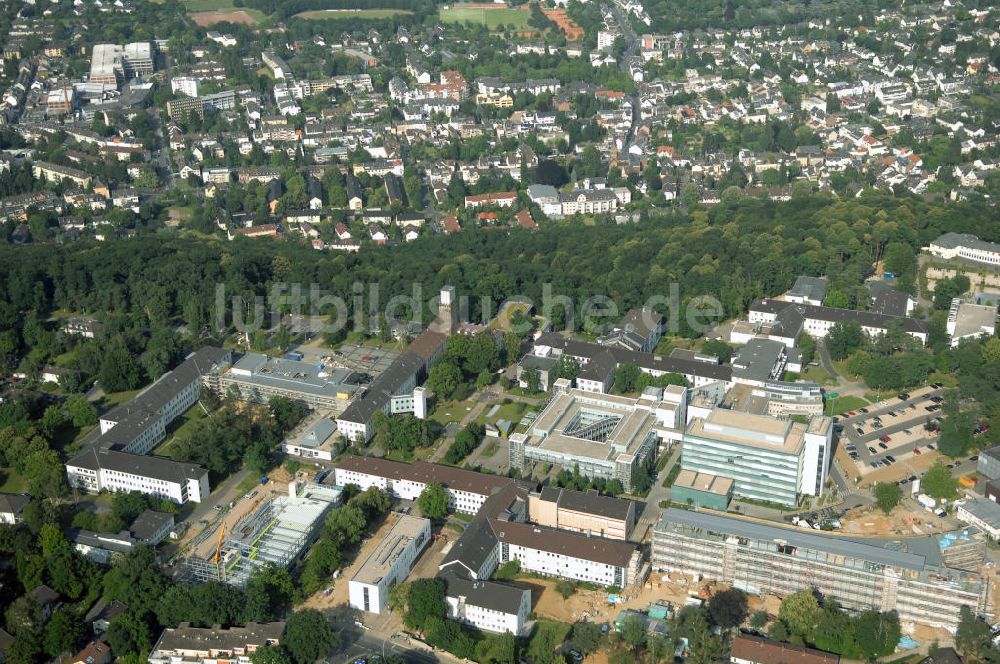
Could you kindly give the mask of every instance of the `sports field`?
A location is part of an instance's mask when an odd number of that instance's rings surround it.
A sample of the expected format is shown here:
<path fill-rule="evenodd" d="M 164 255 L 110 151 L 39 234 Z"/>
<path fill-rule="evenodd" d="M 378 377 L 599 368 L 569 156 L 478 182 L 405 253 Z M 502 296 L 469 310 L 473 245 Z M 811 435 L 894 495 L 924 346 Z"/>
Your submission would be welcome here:
<path fill-rule="evenodd" d="M 261 23 L 266 19 L 264 13 L 256 9 L 235 7 L 232 0 L 182 0 L 192 19 L 200 26 L 208 26 L 225 21 L 235 23 L 252 24 Z"/>
<path fill-rule="evenodd" d="M 410 15 L 413 11 L 398 9 L 329 9 L 325 10 L 314 10 L 302 12 L 295 15 L 295 17 L 306 19 L 336 20 L 337 19 L 378 19 L 389 18 L 399 15 Z"/>
<path fill-rule="evenodd" d="M 523 28 L 527 27 L 530 14 L 526 9 L 513 9 L 502 6 L 494 6 L 478 4 L 470 5 L 455 5 L 442 7 L 439 13 L 440 19 L 445 22 L 458 23 L 472 23 L 484 25 L 490 29 L 494 29 L 502 25 L 517 28 Z"/>

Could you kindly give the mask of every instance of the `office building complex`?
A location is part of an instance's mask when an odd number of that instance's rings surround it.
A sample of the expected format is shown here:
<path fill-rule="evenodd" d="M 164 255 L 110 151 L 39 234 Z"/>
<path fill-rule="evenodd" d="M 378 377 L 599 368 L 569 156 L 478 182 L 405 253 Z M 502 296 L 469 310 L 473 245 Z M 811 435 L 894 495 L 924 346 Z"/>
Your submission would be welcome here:
<path fill-rule="evenodd" d="M 947 567 L 942 553 L 945 540 L 929 537 L 898 540 L 856 540 L 718 515 L 670 508 L 664 511 L 653 533 L 651 563 L 654 569 L 675 571 L 713 579 L 753 594 L 773 594 L 783 597 L 806 588 L 816 588 L 823 596 L 835 599 L 848 611 L 896 610 L 901 620 L 954 629 L 958 625 L 960 607 L 967 606 L 977 613 L 987 611 L 988 581 L 977 574 Z"/>
<path fill-rule="evenodd" d="M 191 355 L 174 370 L 165 374 L 130 401 L 115 408 L 101 416 L 99 434 L 90 439 L 85 450 L 65 463 L 70 487 L 93 493 L 103 490 L 114 491 L 138 491 L 183 504 L 189 501 L 198 502 L 209 494 L 208 472 L 196 465 L 153 456 L 145 456 L 166 436 L 166 426 L 197 402 L 203 377 L 231 361 L 231 352 L 220 348 L 204 347 Z"/>
<path fill-rule="evenodd" d="M 823 416 L 811 418 L 807 424 L 791 420 L 780 420 L 767 416 L 715 408 L 706 417 L 693 419 L 685 431 L 682 442 L 681 469 L 734 480 L 732 491 L 734 496 L 773 502 L 791 506 L 796 505 L 801 494 L 818 496 L 822 494 L 832 456 L 832 420 Z"/>
<path fill-rule="evenodd" d="M 413 564 L 431 539 L 430 520 L 401 514 L 393 514 L 391 518 L 396 519 L 390 531 L 383 540 L 372 552 L 349 581 L 349 604 L 354 608 L 367 612 L 379 614 L 387 607 L 389 589 L 405 580 Z"/>
<path fill-rule="evenodd" d="M 594 490 L 583 492 L 550 486 L 546 486 L 539 492 L 531 492 L 528 497 L 528 520 L 539 525 L 578 532 L 610 539 L 627 540 L 636 521 L 636 503 L 631 500 L 602 495 Z"/>
<path fill-rule="evenodd" d="M 350 370 L 322 363 L 312 363 L 281 358 L 273 358 L 257 353 L 246 353 L 231 365 L 205 376 L 205 385 L 221 396 L 226 395 L 233 388 L 238 390 L 242 400 L 266 404 L 273 396 L 280 396 L 307 404 L 311 407 L 326 410 L 343 411 L 360 388 L 360 376 Z"/>
<path fill-rule="evenodd" d="M 638 399 L 568 388 L 568 380 L 559 380 L 554 390 L 553 398 L 526 432 L 511 434 L 509 441 L 509 462 L 511 467 L 523 470 L 531 462 L 548 462 L 569 469 L 577 468 L 585 476 L 619 480 L 628 492 L 640 473 L 654 460 L 661 440 L 677 439 L 685 424 L 686 388 L 671 385 L 664 389 L 650 388 Z"/>
<path fill-rule="evenodd" d="M 121 81 L 140 76 L 146 76 L 152 74 L 154 70 L 154 54 L 152 42 L 137 42 L 127 44 L 123 46 L 115 44 L 98 44 L 93 47 L 89 81 L 110 86 L 117 86 Z"/>

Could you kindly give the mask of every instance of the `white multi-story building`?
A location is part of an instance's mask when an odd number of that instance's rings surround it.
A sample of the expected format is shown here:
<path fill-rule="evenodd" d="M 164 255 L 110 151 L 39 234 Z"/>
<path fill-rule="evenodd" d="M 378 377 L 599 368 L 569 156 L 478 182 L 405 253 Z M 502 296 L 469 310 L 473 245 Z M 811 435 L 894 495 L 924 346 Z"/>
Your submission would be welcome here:
<path fill-rule="evenodd" d="M 372 487 L 383 489 L 393 496 L 405 500 L 416 500 L 429 483 L 440 483 L 449 495 L 449 509 L 467 514 L 476 514 L 489 496 L 510 483 L 510 478 L 494 476 L 444 465 L 421 462 L 411 464 L 389 460 L 346 455 L 342 458 L 334 471 L 334 482 L 339 486 L 356 485 L 363 490 Z"/>
<path fill-rule="evenodd" d="M 991 265 L 1000 265 L 1000 244 L 982 241 L 976 235 L 947 232 L 932 242 L 927 249 L 933 255 L 947 259 L 959 258 Z"/>
<path fill-rule="evenodd" d="M 197 97 L 198 93 L 199 79 L 188 76 L 178 76 L 171 79 L 171 89 L 173 93 L 182 94 L 189 97 Z"/>
<path fill-rule="evenodd" d="M 817 496 L 822 494 L 832 456 L 832 419 L 820 416 L 811 418 L 808 424 L 715 407 L 706 417 L 693 419 L 684 434 L 681 460 L 682 468 L 706 475 L 733 479 L 733 495 L 795 506 L 801 494 Z"/>
<path fill-rule="evenodd" d="M 531 610 L 531 594 L 529 589 L 487 580 L 471 580 L 451 572 L 439 576 L 446 583 L 446 599 L 449 617 L 484 631 L 495 633 L 509 632 L 517 636 L 523 630 Z"/>
<path fill-rule="evenodd" d="M 957 298 L 953 298 L 946 323 L 946 332 L 951 338 L 950 343 L 951 347 L 957 347 L 963 339 L 977 339 L 983 336 L 993 336 L 996 328 L 997 310 L 996 305 L 981 305 L 962 301 Z"/>
<path fill-rule="evenodd" d="M 210 628 L 196 628 L 185 622 L 174 628 L 165 628 L 149 655 L 148 664 L 218 664 L 225 661 L 241 664 L 249 664 L 251 655 L 259 648 L 265 646 L 278 646 L 283 638 L 285 622 L 261 623 L 249 623 L 244 627 L 231 627 L 224 629 L 218 626 Z"/>
<path fill-rule="evenodd" d="M 208 473 L 195 464 L 176 462 L 166 458 L 145 456 L 165 437 L 166 428 L 173 420 L 195 404 L 200 393 L 203 376 L 231 359 L 231 352 L 220 348 L 205 347 L 191 355 L 174 370 L 165 374 L 127 403 L 113 409 L 100 418 L 100 435 L 83 451 L 64 464 L 71 487 L 94 493 L 104 490 L 115 491 L 137 491 L 182 503 L 190 501 L 198 502 L 209 493 Z"/>
<path fill-rule="evenodd" d="M 908 334 L 918 339 L 923 343 L 927 343 L 927 327 L 920 321 L 907 317 L 796 303 L 781 300 L 764 298 L 754 301 L 749 308 L 748 320 L 750 324 L 771 325 L 782 329 L 782 333 L 774 338 L 796 340 L 799 333 L 804 332 L 815 338 L 825 338 L 833 326 L 839 323 L 856 322 L 868 335 L 873 337 L 886 333 L 891 325 L 897 324 Z"/>
<path fill-rule="evenodd" d="M 387 606 L 389 588 L 405 580 L 413 564 L 431 539 L 430 520 L 406 515 L 394 515 L 396 521 L 384 539 L 371 553 L 349 582 L 349 603 L 351 607 L 367 612 L 378 614 Z"/>

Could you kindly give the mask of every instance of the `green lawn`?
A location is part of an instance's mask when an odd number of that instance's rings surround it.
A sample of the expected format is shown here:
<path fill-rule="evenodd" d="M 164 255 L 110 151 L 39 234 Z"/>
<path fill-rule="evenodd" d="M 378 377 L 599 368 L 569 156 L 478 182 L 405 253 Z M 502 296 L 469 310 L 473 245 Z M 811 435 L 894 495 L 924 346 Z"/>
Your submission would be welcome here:
<path fill-rule="evenodd" d="M 314 10 L 302 12 L 293 16 L 298 18 L 320 20 L 355 19 L 378 19 L 389 18 L 399 15 L 411 15 L 413 11 L 398 9 L 329 9 L 327 10 Z"/>
<path fill-rule="evenodd" d="M 472 401 L 442 401 L 437 403 L 433 412 L 428 416 L 430 420 L 438 423 L 443 427 L 451 423 L 460 421 L 468 412 L 467 408 L 472 408 Z"/>
<path fill-rule="evenodd" d="M 26 491 L 26 481 L 11 468 L 0 468 L 0 492 L 7 493 L 21 493 Z"/>
<path fill-rule="evenodd" d="M 126 402 L 134 398 L 140 390 L 130 390 L 128 391 L 118 392 L 107 394 L 101 399 L 101 403 L 105 408 L 110 408 Z"/>
<path fill-rule="evenodd" d="M 515 424 L 519 422 L 528 408 L 527 404 L 520 402 L 510 402 L 512 403 L 502 404 L 495 414 L 488 416 L 487 415 L 494 407 L 490 406 L 475 420 L 481 424 L 494 423 L 501 419 L 505 419 Z"/>
<path fill-rule="evenodd" d="M 851 395 L 846 395 L 832 399 L 828 399 L 825 404 L 824 410 L 824 414 L 830 416 L 857 409 L 869 405 L 869 402 L 860 397 Z"/>
<path fill-rule="evenodd" d="M 226 10 L 234 8 L 232 0 L 183 0 L 183 3 L 189 12 L 209 11 Z"/>
<path fill-rule="evenodd" d="M 820 385 L 832 384 L 836 384 L 834 377 L 825 369 L 822 367 L 810 367 L 800 375 L 801 378 L 812 381 Z"/>
<path fill-rule="evenodd" d="M 440 21 L 452 23 L 471 23 L 484 25 L 492 30 L 500 26 L 512 26 L 518 29 L 527 28 L 530 13 L 526 10 L 503 8 L 478 8 L 464 7 L 460 5 L 454 5 L 447 8 L 442 8 L 439 13 Z"/>
<path fill-rule="evenodd" d="M 168 430 L 166 439 L 154 450 L 154 454 L 171 458 L 176 459 L 174 447 L 179 434 L 184 434 L 192 429 L 198 421 L 204 419 L 206 415 L 200 406 L 196 404 L 175 421 Z"/>

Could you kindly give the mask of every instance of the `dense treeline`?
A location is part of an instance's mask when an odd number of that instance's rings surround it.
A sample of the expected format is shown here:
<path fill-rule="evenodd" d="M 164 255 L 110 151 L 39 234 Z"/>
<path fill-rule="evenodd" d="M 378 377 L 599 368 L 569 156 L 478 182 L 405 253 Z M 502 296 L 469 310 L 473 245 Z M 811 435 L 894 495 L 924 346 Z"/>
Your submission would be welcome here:
<path fill-rule="evenodd" d="M 540 303 L 544 285 L 551 284 L 551 293 L 571 297 L 578 317 L 582 303 L 595 294 L 611 297 L 620 312 L 655 295 L 668 296 L 672 281 L 677 283 L 682 304 L 701 294 L 718 297 L 726 316 L 741 315 L 753 298 L 783 292 L 799 274 L 831 276 L 833 289 L 850 291 L 872 272 L 872 262 L 883 257 L 888 244 L 900 243 L 910 255 L 945 230 L 975 233 L 987 240 L 1000 239 L 995 210 L 978 203 L 945 204 L 872 192 L 846 202 L 824 194 L 800 194 L 785 203 L 742 198 L 688 214 L 674 212 L 641 223 L 617 226 L 547 225 L 535 233 L 470 229 L 453 237 L 429 236 L 403 246 L 351 254 L 319 254 L 302 242 L 239 241 L 229 244 L 163 234 L 97 244 L 84 241 L 63 246 L 0 246 L 0 296 L 6 329 L 16 328 L 26 312 L 72 311 L 182 320 L 194 331 L 212 324 L 217 284 L 225 288 L 227 307 L 231 296 L 265 296 L 275 282 L 313 284 L 351 304 L 354 283 L 377 284 L 382 304 L 394 295 L 412 294 L 413 284 L 420 284 L 425 302 L 444 284 L 454 284 L 462 295 L 492 298 L 494 313 L 499 301 L 518 293 Z M 478 318 L 483 301 L 474 298 L 469 307 L 471 318 Z M 677 332 L 691 333 L 683 315 Z M 371 300 L 368 289 L 360 297 Z"/>

